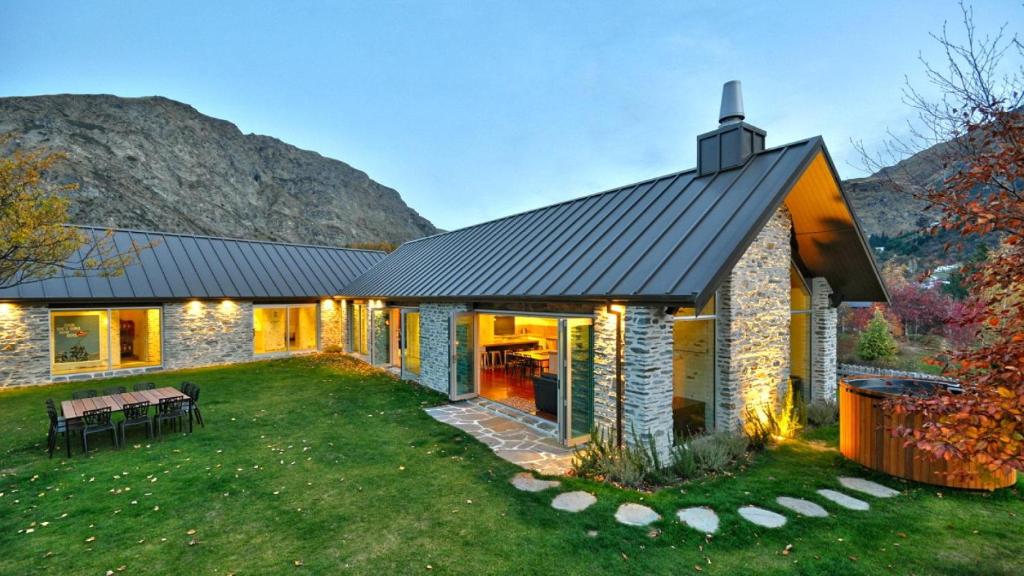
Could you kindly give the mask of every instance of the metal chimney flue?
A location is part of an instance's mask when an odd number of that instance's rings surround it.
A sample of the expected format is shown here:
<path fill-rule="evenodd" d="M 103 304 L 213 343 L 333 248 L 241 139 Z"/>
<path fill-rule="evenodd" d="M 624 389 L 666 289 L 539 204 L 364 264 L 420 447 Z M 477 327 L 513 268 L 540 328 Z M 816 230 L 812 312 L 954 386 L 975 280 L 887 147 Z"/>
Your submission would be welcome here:
<path fill-rule="evenodd" d="M 715 130 L 698 136 L 698 171 L 701 176 L 708 175 L 743 166 L 752 157 L 765 149 L 765 137 L 766 133 L 762 130 L 744 122 L 745 116 L 743 102 L 741 82 L 736 79 L 725 83 L 723 87 L 719 123 L 719 127 Z"/>
<path fill-rule="evenodd" d="M 742 90 L 742 83 L 738 80 L 733 80 L 725 83 L 723 87 L 719 120 L 720 124 L 729 124 L 742 121 L 745 117 L 744 112 Z"/>

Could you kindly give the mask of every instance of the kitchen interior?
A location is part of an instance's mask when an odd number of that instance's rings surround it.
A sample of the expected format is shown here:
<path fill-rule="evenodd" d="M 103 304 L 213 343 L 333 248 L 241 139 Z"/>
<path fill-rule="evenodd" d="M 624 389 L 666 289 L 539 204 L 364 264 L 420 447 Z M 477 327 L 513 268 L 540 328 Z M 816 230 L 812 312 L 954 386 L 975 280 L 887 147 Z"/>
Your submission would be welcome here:
<path fill-rule="evenodd" d="M 551 421 L 557 421 L 558 378 L 555 373 L 558 363 L 558 319 L 551 317 L 502 314 L 479 314 L 480 388 L 481 396 Z"/>

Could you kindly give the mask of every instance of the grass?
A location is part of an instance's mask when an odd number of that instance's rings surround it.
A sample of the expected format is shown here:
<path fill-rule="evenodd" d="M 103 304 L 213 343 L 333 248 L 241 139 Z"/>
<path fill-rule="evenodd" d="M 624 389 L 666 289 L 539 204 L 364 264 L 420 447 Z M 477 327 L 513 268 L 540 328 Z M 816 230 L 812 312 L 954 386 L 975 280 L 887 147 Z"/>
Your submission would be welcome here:
<path fill-rule="evenodd" d="M 842 460 L 835 450 L 836 429 L 818 430 L 756 457 L 748 469 L 645 495 L 579 479 L 565 479 L 564 488 L 592 491 L 599 502 L 576 516 L 549 508 L 552 493 L 522 494 L 507 483 L 517 469 L 462 432 L 432 420 L 422 408 L 445 401 L 443 397 L 341 358 L 327 355 L 122 379 L 121 385 L 144 379 L 168 386 L 187 378 L 201 386 L 207 428 L 150 443 L 137 430 L 125 449 L 114 452 L 100 436 L 90 457 L 46 458 L 44 398 L 67 399 L 73 389 L 103 386 L 99 381 L 0 392 L 0 574 L 104 574 L 109 570 L 135 574 L 588 574 L 741 574 L 1018 574 L 1024 550 L 1024 505 L 1020 487 L 991 494 L 955 492 L 880 478 L 906 493 L 891 501 L 873 501 L 870 513 L 843 511 L 815 497 L 814 488 L 837 487 L 837 474 L 874 475 Z M 784 528 L 765 531 L 743 521 L 734 510 L 751 502 L 781 511 L 772 500 L 782 494 L 818 500 L 834 513 L 825 519 L 794 518 Z M 711 505 L 720 513 L 723 528 L 710 540 L 674 521 L 674 511 L 692 505 Z M 652 530 L 616 525 L 612 515 L 622 502 L 646 502 L 665 517 Z"/>

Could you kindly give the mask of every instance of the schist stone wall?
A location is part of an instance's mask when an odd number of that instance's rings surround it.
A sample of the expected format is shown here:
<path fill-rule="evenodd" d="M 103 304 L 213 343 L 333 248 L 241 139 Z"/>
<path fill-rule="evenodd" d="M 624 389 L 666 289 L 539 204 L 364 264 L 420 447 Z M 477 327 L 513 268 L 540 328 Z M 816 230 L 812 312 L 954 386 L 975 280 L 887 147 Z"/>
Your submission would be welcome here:
<path fill-rule="evenodd" d="M 449 366 L 450 362 L 450 319 L 453 312 L 465 311 L 469 310 L 469 306 L 465 304 L 435 303 L 423 303 L 419 305 L 420 313 L 421 347 L 421 364 L 420 383 L 439 392 L 448 394 L 450 386 Z"/>
<path fill-rule="evenodd" d="M 665 306 L 641 306 L 627 305 L 624 316 L 624 345 L 623 368 L 625 393 L 624 397 L 623 428 L 624 440 L 631 444 L 639 442 L 644 446 L 650 446 L 651 439 L 662 462 L 667 462 L 673 441 L 673 421 L 672 408 L 673 386 L 673 316 L 666 314 Z"/>
<path fill-rule="evenodd" d="M 16 386 L 46 382 L 50 377 L 49 350 L 49 310 L 44 306 L 38 305 L 0 304 L 0 387 Z"/>
<path fill-rule="evenodd" d="M 812 337 L 811 351 L 812 355 L 811 366 L 812 383 L 811 396 L 812 401 L 821 400 L 835 400 L 837 391 L 837 309 L 831 306 L 829 296 L 834 292 L 825 278 L 813 278 L 811 282 L 812 314 L 811 339 Z"/>
<path fill-rule="evenodd" d="M 785 207 L 779 207 L 718 289 L 717 342 L 716 358 L 718 370 L 716 429 L 736 431 L 741 429 L 747 407 L 757 409 L 774 405 L 788 381 L 790 314 L 790 241 L 791 219 Z"/>
<path fill-rule="evenodd" d="M 327 299 L 322 301 L 319 306 L 320 314 L 320 348 L 325 349 L 329 347 L 343 347 L 345 340 L 345 302 Z"/>
<path fill-rule="evenodd" d="M 618 316 L 608 310 L 606 306 L 599 306 L 594 309 L 594 424 L 609 438 L 616 430 L 616 340 L 618 336 L 616 328 Z"/>
<path fill-rule="evenodd" d="M 166 369 L 172 369 L 241 362 L 253 360 L 252 323 L 252 303 L 228 301 L 218 302 L 193 301 L 185 303 L 170 303 L 164 305 L 164 365 Z"/>

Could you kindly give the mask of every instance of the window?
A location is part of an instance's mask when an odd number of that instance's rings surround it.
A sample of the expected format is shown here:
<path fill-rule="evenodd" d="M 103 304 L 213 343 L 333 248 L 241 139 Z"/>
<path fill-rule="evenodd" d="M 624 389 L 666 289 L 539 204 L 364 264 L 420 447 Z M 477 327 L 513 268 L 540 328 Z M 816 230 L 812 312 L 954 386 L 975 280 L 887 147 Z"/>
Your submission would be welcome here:
<path fill-rule="evenodd" d="M 349 325 L 350 351 L 365 355 L 368 355 L 368 315 L 366 303 L 353 303 L 352 310 L 349 321 Z"/>
<path fill-rule="evenodd" d="M 51 365 L 53 374 L 72 374 L 161 365 L 161 308 L 120 308 L 113 309 L 52 311 L 50 317 Z"/>
<path fill-rule="evenodd" d="M 673 397 L 672 404 L 674 436 L 678 440 L 714 427 L 714 414 L 716 371 L 715 352 L 716 342 L 715 333 L 716 329 L 715 298 L 710 301 L 697 315 L 693 308 L 683 308 L 676 313 L 673 328 Z"/>
<path fill-rule="evenodd" d="M 256 306 L 253 311 L 253 348 L 256 355 L 317 350 L 317 315 L 316 304 L 300 304 L 302 305 Z"/>
<path fill-rule="evenodd" d="M 796 266 L 791 264 L 791 302 L 790 351 L 790 377 L 794 392 L 802 395 L 805 401 L 811 401 L 811 295 L 803 278 Z"/>

